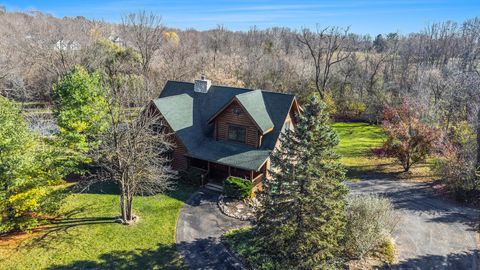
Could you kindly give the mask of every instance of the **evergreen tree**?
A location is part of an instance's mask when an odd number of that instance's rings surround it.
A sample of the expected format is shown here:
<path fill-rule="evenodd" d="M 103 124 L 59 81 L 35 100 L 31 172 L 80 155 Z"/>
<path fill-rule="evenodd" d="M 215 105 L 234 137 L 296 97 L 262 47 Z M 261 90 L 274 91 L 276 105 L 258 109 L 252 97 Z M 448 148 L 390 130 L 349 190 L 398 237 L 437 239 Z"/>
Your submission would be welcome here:
<path fill-rule="evenodd" d="M 342 250 L 341 245 L 345 227 L 344 211 L 348 190 L 344 183 L 345 172 L 338 160 L 338 156 L 332 150 L 338 143 L 338 136 L 328 124 L 329 119 L 325 104 L 313 96 L 305 105 L 303 113 L 298 116 L 298 122 L 294 131 L 287 131 L 280 139 L 281 145 L 272 155 L 272 161 L 271 179 L 264 182 L 264 191 L 259 195 L 263 206 L 257 217 L 256 232 L 257 240 L 276 265 L 274 269 L 306 269 L 335 267 Z"/>
<path fill-rule="evenodd" d="M 70 165 L 73 169 L 79 164 L 89 163 L 87 152 L 98 145 L 97 138 L 108 126 L 108 120 L 106 116 L 107 103 L 105 90 L 102 85 L 99 73 L 89 74 L 85 69 L 80 66 L 76 66 L 70 73 L 61 79 L 54 85 L 53 90 L 55 103 L 54 112 L 59 128 L 59 135 L 61 145 L 70 151 Z"/>

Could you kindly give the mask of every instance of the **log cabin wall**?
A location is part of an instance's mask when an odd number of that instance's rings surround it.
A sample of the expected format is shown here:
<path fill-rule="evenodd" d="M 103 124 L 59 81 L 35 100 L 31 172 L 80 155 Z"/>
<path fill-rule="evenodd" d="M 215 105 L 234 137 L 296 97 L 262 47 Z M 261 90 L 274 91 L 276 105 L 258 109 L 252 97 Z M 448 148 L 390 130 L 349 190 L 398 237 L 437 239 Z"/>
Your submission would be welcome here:
<path fill-rule="evenodd" d="M 169 139 L 171 139 L 174 145 L 171 147 L 173 148 L 170 156 L 172 169 L 179 171 L 184 170 L 188 167 L 188 160 L 186 156 L 187 150 L 186 148 L 177 137 L 173 130 L 167 122 L 163 117 L 159 110 L 154 107 L 156 106 L 150 106 L 149 110 L 152 114 L 156 115 L 160 115 L 162 117 L 158 125 L 163 127 L 161 131 L 165 134 L 171 134 Z"/>
<path fill-rule="evenodd" d="M 228 140 L 228 133 L 229 125 L 234 125 L 244 127 L 246 128 L 245 141 L 246 144 L 257 148 L 259 147 L 260 137 L 259 131 L 257 127 L 248 114 L 238 103 L 239 102 L 234 101 L 221 113 L 215 118 L 215 133 L 214 135 L 217 140 Z"/>

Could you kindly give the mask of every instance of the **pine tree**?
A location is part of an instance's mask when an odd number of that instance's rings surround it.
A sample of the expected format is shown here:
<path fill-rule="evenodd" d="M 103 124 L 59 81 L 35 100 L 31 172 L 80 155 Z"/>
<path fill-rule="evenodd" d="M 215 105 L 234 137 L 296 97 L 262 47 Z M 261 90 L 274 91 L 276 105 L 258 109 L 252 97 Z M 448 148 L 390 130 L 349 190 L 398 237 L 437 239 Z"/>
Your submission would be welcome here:
<path fill-rule="evenodd" d="M 295 131 L 288 131 L 280 137 L 281 146 L 272 155 L 272 161 L 271 179 L 264 182 L 264 190 L 259 196 L 263 206 L 258 213 L 255 234 L 264 251 L 271 257 L 276 269 L 306 269 L 334 267 L 333 263 L 338 262 L 345 225 L 344 211 L 348 190 L 344 183 L 345 171 L 338 161 L 338 157 L 332 149 L 338 144 L 338 137 L 328 124 L 329 119 L 325 104 L 313 96 L 305 105 L 303 113 L 299 116 Z"/>

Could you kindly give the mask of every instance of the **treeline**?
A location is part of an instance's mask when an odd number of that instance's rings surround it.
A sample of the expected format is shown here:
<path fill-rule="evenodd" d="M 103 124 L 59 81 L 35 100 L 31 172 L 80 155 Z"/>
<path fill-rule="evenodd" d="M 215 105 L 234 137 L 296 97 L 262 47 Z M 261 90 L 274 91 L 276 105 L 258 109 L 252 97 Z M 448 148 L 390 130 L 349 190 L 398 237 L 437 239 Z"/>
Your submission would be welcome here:
<path fill-rule="evenodd" d="M 203 72 L 216 83 L 291 92 L 304 96 L 315 90 L 330 92 L 337 105 L 340 114 L 353 108 L 361 113 L 365 110 L 371 114 L 376 113 L 378 104 L 389 102 L 404 95 L 417 95 L 423 99 L 427 98 L 436 104 L 448 93 L 449 86 L 458 75 L 478 76 L 480 18 L 471 19 L 461 24 L 450 22 L 433 24 L 421 32 L 404 35 L 393 33 L 373 37 L 356 35 L 344 29 L 332 27 L 298 31 L 286 28 L 273 28 L 261 30 L 254 27 L 245 32 L 232 32 L 220 26 L 215 29 L 201 32 L 194 30 L 181 31 L 163 26 L 159 16 L 143 13 L 124 16 L 122 24 L 114 24 L 88 20 L 82 17 L 60 19 L 38 12 L 30 13 L 0 13 L 2 40 L 0 46 L 2 54 L 1 65 L 2 91 L 4 95 L 17 99 L 33 99 L 50 100 L 53 82 L 79 64 L 89 69 L 96 69 L 100 56 L 94 45 L 100 36 L 136 50 L 141 54 L 143 70 L 151 72 L 151 95 L 157 95 L 166 80 L 180 80 L 191 81 Z M 349 103 L 364 103 L 353 105 Z"/>

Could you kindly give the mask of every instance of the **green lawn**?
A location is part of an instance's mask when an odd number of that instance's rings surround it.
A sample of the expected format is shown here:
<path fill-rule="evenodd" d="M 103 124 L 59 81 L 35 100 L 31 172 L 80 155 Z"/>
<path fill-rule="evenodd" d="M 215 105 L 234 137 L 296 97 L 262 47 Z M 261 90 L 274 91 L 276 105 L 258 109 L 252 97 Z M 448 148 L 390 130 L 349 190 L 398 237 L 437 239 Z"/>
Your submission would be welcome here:
<path fill-rule="evenodd" d="M 340 140 L 339 144 L 336 149 L 337 153 L 342 156 L 341 160 L 344 165 L 348 167 L 355 167 L 367 165 L 371 163 L 368 159 L 371 158 L 371 149 L 381 147 L 386 138 L 381 128 L 375 125 L 371 125 L 366 123 L 347 123 L 340 122 L 332 124 L 332 126 L 339 136 Z"/>
<path fill-rule="evenodd" d="M 180 209 L 183 205 L 184 201 L 194 189 L 189 187 L 179 186 L 178 190 L 168 195 L 161 195 L 146 197 L 136 197 L 134 204 L 135 214 L 140 216 L 139 222 L 131 226 L 120 225 L 113 222 L 113 218 L 119 213 L 119 197 L 113 194 L 111 187 L 106 189 L 104 193 L 99 189 L 89 194 L 73 194 L 68 197 L 62 211 L 65 217 L 44 229 L 29 235 L 24 234 L 11 237 L 3 237 L 0 241 L 0 269 L 140 269 L 183 269 L 183 263 L 175 247 L 175 228 Z"/>
<path fill-rule="evenodd" d="M 399 178 L 407 179 L 411 181 L 431 181 L 437 178 L 430 169 L 434 161 L 430 157 L 425 163 L 414 165 L 409 173 L 404 173 L 400 165 L 393 158 L 376 158 L 371 152 L 372 149 L 380 147 L 387 138 L 379 126 L 362 123 L 349 123 L 339 122 L 332 125 L 332 126 L 339 136 L 340 141 L 336 149 L 337 153 L 341 155 L 341 161 L 348 170 L 347 176 L 353 180 L 358 180 L 367 177 L 384 178 L 388 178 L 392 179 Z"/>

